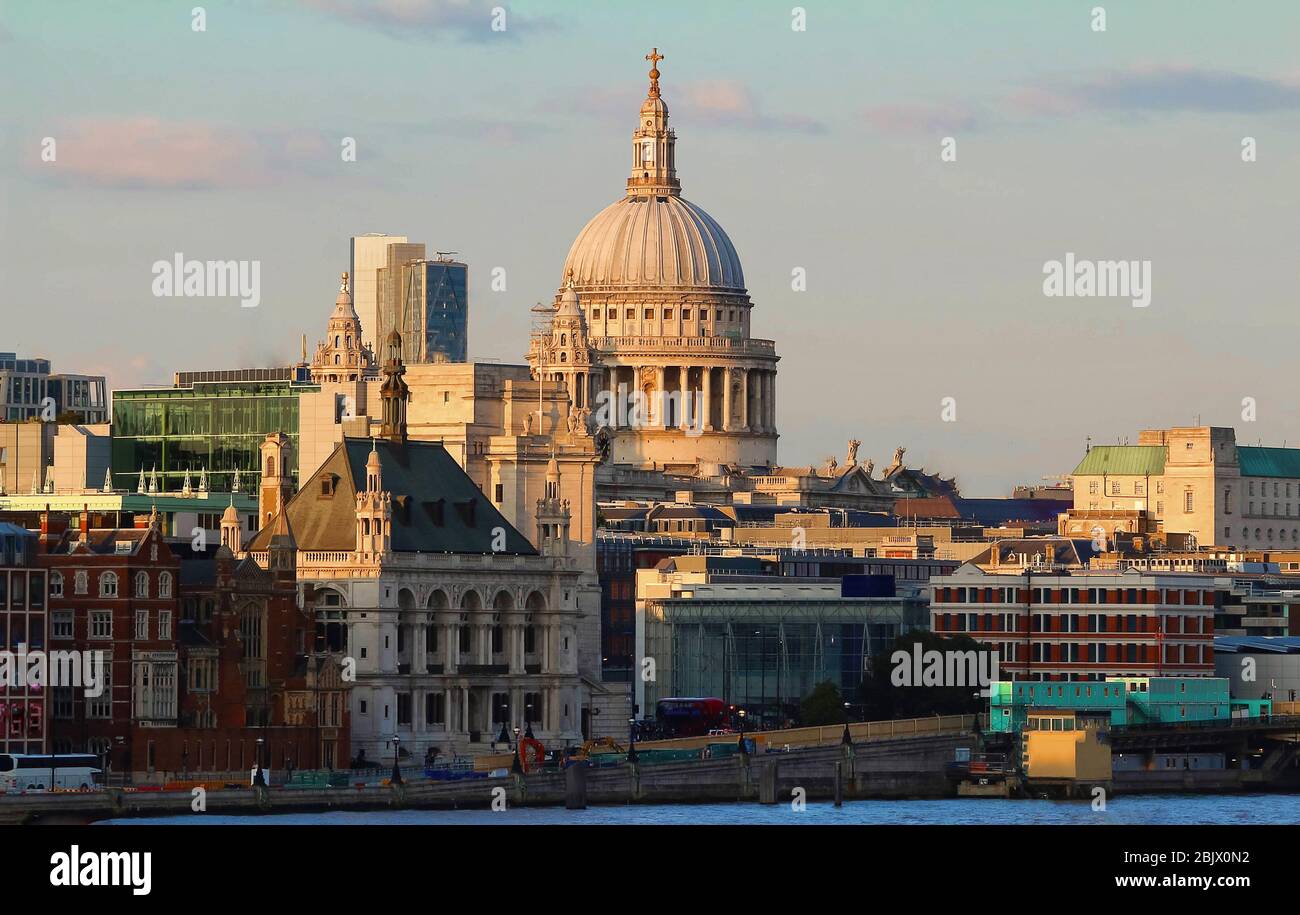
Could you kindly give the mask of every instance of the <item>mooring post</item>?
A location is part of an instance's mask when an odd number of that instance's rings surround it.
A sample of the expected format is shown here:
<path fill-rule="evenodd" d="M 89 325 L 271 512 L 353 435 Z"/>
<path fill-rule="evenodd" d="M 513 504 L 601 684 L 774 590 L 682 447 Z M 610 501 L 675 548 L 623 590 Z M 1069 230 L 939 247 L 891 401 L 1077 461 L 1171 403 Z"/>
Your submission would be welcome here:
<path fill-rule="evenodd" d="M 565 769 L 565 809 L 576 810 L 587 809 L 587 767 L 585 763 L 576 763 Z"/>
<path fill-rule="evenodd" d="M 834 807 L 842 807 L 843 801 L 843 763 L 838 761 L 835 765 L 834 788 Z"/>
<path fill-rule="evenodd" d="M 778 764 L 774 759 L 764 765 L 760 774 L 759 793 L 759 804 L 772 805 L 776 803 L 776 789 Z"/>

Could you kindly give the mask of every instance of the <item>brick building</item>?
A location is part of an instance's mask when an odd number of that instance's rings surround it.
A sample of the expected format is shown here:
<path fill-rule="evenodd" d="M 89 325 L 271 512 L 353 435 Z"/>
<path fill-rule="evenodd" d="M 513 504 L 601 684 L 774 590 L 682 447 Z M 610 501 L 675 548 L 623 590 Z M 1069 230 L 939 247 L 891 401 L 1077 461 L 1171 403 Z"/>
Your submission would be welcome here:
<path fill-rule="evenodd" d="M 0 523 L 0 650 L 13 651 L 15 662 L 23 649 L 45 649 L 48 630 L 48 590 L 46 572 L 36 562 L 36 537 L 25 529 L 11 524 Z M 38 754 L 48 750 L 47 692 L 41 687 L 9 682 L 8 678 L 0 682 L 0 752 Z M 9 669 L 16 673 L 17 663 Z"/>
<path fill-rule="evenodd" d="M 1125 572 L 1051 571 L 996 574 L 967 563 L 951 575 L 931 579 L 931 629 L 944 636 L 964 634 L 997 650 L 1002 679 L 1053 680 L 1098 680 L 1114 676 L 1137 677 L 1214 676 L 1213 644 L 1216 612 L 1231 593 L 1231 580 L 1202 575 Z"/>

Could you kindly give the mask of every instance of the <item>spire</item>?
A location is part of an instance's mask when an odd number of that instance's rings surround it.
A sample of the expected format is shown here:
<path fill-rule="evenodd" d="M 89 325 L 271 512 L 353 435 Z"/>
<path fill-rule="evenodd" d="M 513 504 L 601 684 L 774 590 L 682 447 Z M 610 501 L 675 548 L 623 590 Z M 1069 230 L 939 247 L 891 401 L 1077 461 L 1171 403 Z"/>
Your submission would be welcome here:
<path fill-rule="evenodd" d="M 660 93 L 658 82 L 660 76 L 660 72 L 657 68 L 657 62 L 666 58 L 658 53 L 657 47 L 655 47 L 650 54 L 645 55 L 645 59 L 651 61 L 652 67 L 648 74 L 651 81 L 651 83 L 648 93 L 651 98 L 659 97 Z"/>
<path fill-rule="evenodd" d="M 665 57 L 655 48 L 646 57 L 652 64 L 648 94 L 641 107 L 637 128 L 633 136 L 633 163 L 627 187 L 628 194 L 633 197 L 680 196 L 680 184 L 676 176 L 675 161 L 675 134 L 668 126 L 668 109 L 661 97 L 659 82 L 660 72 L 656 64 Z"/>
<path fill-rule="evenodd" d="M 392 442 L 405 443 L 407 437 L 406 408 L 409 389 L 402 377 L 406 371 L 402 358 L 402 346 L 400 333 L 394 330 L 389 333 L 385 346 L 386 353 L 383 368 L 384 381 L 381 387 L 382 411 L 382 420 L 380 436 Z"/>
<path fill-rule="evenodd" d="M 110 493 L 113 491 L 112 482 L 111 468 L 106 468 L 104 481 L 102 489 L 102 492 L 106 493 Z"/>

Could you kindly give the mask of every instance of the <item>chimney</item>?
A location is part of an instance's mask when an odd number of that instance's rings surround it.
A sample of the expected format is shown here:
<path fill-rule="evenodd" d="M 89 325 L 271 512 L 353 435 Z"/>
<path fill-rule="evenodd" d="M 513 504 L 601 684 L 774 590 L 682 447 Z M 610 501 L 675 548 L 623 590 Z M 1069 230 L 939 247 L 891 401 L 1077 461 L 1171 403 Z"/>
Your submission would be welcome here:
<path fill-rule="evenodd" d="M 83 508 L 80 517 L 79 527 L 82 540 L 87 540 L 89 531 L 89 515 L 88 504 L 83 504 Z"/>
<path fill-rule="evenodd" d="M 1000 547 L 999 543 L 995 541 L 992 547 L 990 565 L 994 568 L 998 568 L 1000 560 Z"/>
<path fill-rule="evenodd" d="M 1054 544 L 1047 544 L 1045 548 L 1047 564 L 1051 565 L 1055 563 L 1056 559 L 1056 549 Z"/>

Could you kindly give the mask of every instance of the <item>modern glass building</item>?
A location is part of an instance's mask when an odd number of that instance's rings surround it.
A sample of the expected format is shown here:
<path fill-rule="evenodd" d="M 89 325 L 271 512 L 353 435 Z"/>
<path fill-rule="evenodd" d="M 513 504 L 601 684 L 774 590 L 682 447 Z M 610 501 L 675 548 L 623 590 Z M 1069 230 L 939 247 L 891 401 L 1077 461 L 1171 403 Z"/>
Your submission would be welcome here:
<path fill-rule="evenodd" d="M 448 260 L 422 260 L 407 265 L 403 321 L 399 329 L 406 344 L 404 355 L 410 362 L 423 363 L 439 361 L 467 362 L 468 298 L 468 269 L 466 264 Z"/>
<path fill-rule="evenodd" d="M 205 470 L 210 491 L 230 491 L 235 471 L 239 470 L 241 491 L 256 493 L 260 481 L 259 446 L 268 433 L 283 432 L 294 442 L 294 477 L 298 474 L 299 394 L 320 391 L 319 386 L 303 380 L 303 374 L 292 369 L 278 372 L 279 380 L 256 380 L 266 376 L 247 372 L 203 373 L 214 380 L 192 381 L 186 376 L 173 388 L 114 391 L 113 400 L 112 482 L 116 489 L 135 490 L 142 469 L 148 481 L 156 467 L 160 492 L 181 491 L 187 471 L 193 487 L 198 487 L 200 473 Z"/>

